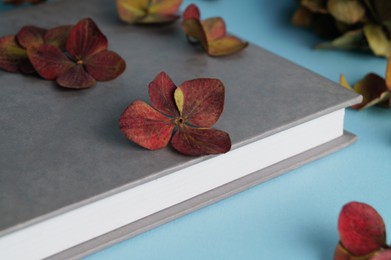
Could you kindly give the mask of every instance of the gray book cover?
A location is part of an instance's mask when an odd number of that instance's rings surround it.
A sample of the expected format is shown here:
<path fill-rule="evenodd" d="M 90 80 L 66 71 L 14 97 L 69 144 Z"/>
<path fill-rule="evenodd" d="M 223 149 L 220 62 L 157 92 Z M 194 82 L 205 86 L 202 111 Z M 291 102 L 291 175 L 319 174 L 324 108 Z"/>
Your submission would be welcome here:
<path fill-rule="evenodd" d="M 0 236 L 14 231 L 113 194 L 165 175 L 182 168 L 207 160 L 209 156 L 195 158 L 181 155 L 169 147 L 158 151 L 148 151 L 128 141 L 119 130 L 118 119 L 125 108 L 135 99 L 149 101 L 147 87 L 150 81 L 161 71 L 166 71 L 177 85 L 188 79 L 203 77 L 219 78 L 225 84 L 226 92 L 224 112 L 215 126 L 229 133 L 233 142 L 233 149 L 240 147 L 296 125 L 359 102 L 359 96 L 320 76 L 251 44 L 243 51 L 228 57 L 216 58 L 208 57 L 201 49 L 189 44 L 178 22 L 162 26 L 134 26 L 122 23 L 117 17 L 114 0 L 64 0 L 2 14 L 1 19 L 0 36 L 15 34 L 23 25 L 33 25 L 48 28 L 65 24 L 73 24 L 86 17 L 91 17 L 109 40 L 109 48 L 118 53 L 126 60 L 127 69 L 119 78 L 108 82 L 100 82 L 93 88 L 79 91 L 63 89 L 36 76 L 26 76 L 0 71 L 0 217 Z M 354 137 L 348 133 L 340 138 L 295 157 L 185 202 L 83 244 L 58 255 L 65 258 L 80 255 L 144 231 L 169 220 L 261 182 L 353 142 Z"/>

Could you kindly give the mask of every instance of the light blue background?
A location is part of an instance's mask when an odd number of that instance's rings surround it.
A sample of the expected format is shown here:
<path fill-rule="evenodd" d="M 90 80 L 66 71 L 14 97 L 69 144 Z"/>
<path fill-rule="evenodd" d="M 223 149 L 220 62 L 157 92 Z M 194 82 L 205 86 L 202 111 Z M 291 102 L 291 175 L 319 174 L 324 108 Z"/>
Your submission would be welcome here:
<path fill-rule="evenodd" d="M 359 139 L 354 145 L 258 186 L 176 220 L 90 256 L 87 260 L 114 259 L 150 260 L 205 259 L 331 259 L 338 239 L 337 220 L 340 209 L 346 203 L 353 200 L 369 203 L 377 209 L 386 222 L 388 234 L 391 234 L 391 111 L 377 108 L 359 112 L 348 109 L 346 116 L 346 129 L 356 134 Z M 313 46 L 321 40 L 311 32 L 290 26 L 290 19 L 297 1 L 287 0 L 247 0 L 243 1 L 231 0 L 193 0 L 201 9 L 203 17 L 222 16 L 226 21 L 228 30 L 237 35 L 301 65 L 334 81 L 338 81 L 340 73 L 344 73 L 350 82 L 354 82 L 368 72 L 374 72 L 384 76 L 386 60 L 368 54 L 353 52 L 314 50 Z M 192 1 L 184 0 L 183 8 Z M 1 11 L 11 9 L 0 5 Z"/>

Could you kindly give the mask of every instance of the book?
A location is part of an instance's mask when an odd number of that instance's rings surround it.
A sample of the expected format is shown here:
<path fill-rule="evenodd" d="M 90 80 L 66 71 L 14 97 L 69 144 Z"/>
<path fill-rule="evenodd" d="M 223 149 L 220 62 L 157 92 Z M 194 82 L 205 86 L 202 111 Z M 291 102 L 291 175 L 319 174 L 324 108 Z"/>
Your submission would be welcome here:
<path fill-rule="evenodd" d="M 0 148 L 0 259 L 40 259 L 44 258 L 63 259 L 77 258 L 135 235 L 257 184 L 346 146 L 355 140 L 355 136 L 343 130 L 344 108 L 360 101 L 360 97 L 326 79 L 252 44 L 241 52 L 231 56 L 219 58 L 208 57 L 201 49 L 188 44 L 178 22 L 163 26 L 134 26 L 121 23 L 117 17 L 114 3 L 109 0 L 64 0 L 2 14 L 0 36 L 15 34 L 20 27 L 30 24 L 47 28 L 65 24 L 73 24 L 85 17 L 92 17 L 109 40 L 110 49 L 120 54 L 127 61 L 127 71 L 114 81 L 100 82 L 94 88 L 80 91 L 64 90 L 52 83 L 33 76 L 23 76 L 0 71 L 1 92 L 0 99 L 0 137 L 2 141 Z M 225 84 L 226 94 L 224 111 L 216 126 L 229 133 L 233 142 L 232 150 L 224 155 L 197 157 L 184 156 L 168 148 L 151 152 L 128 141 L 119 130 L 118 119 L 125 108 L 133 101 L 139 99 L 148 101 L 147 85 L 160 71 L 166 71 L 177 85 L 192 78 L 207 77 L 219 78 Z"/>

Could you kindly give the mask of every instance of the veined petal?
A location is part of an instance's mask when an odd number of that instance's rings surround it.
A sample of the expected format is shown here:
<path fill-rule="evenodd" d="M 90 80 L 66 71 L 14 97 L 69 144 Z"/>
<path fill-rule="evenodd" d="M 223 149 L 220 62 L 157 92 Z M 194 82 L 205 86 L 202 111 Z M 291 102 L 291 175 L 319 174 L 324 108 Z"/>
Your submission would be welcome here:
<path fill-rule="evenodd" d="M 52 80 L 56 79 L 59 75 L 63 74 L 75 65 L 75 63 L 68 59 L 62 51 L 58 48 L 54 46 L 48 44 L 44 44 L 36 48 L 28 48 L 28 56 L 31 62 L 38 74 L 42 76 L 43 78 L 48 80 Z"/>
<path fill-rule="evenodd" d="M 248 46 L 248 42 L 245 42 L 234 36 L 225 36 L 225 37 L 212 41 L 208 41 L 208 47 L 207 51 L 210 56 L 221 56 L 230 55 L 242 50 Z"/>
<path fill-rule="evenodd" d="M 21 64 L 28 61 L 26 50 L 20 47 L 16 41 L 16 39 L 14 35 L 9 35 L 11 36 L 5 36 L 0 38 L 0 68 L 6 71 L 11 72 L 19 72 L 19 68 Z"/>
<path fill-rule="evenodd" d="M 85 18 L 77 23 L 72 29 L 68 40 L 66 45 L 66 49 L 69 54 L 76 59 L 82 60 L 97 53 L 107 49 L 108 45 L 107 39 L 102 33 L 97 26 L 93 20 L 89 18 Z"/>
<path fill-rule="evenodd" d="M 149 85 L 149 94 L 151 102 L 153 107 L 160 111 L 160 112 L 173 117 L 178 116 L 178 111 L 175 104 L 174 97 L 174 93 L 177 88 L 173 81 L 171 79 L 165 72 L 160 72 Z"/>
<path fill-rule="evenodd" d="M 44 36 L 44 39 L 45 43 L 53 45 L 61 49 L 61 50 L 65 50 L 66 43 L 70 35 L 71 29 L 72 31 L 73 26 L 69 25 L 65 25 L 63 26 L 59 26 L 48 30 Z"/>
<path fill-rule="evenodd" d="M 389 98 L 389 92 L 387 88 L 385 80 L 381 77 L 373 73 L 367 75 L 353 86 L 354 91 L 362 95 L 363 99 L 362 103 L 353 106 L 352 108 L 357 109 L 362 109 L 370 107 L 374 105 L 379 104 L 386 102 Z"/>
<path fill-rule="evenodd" d="M 19 44 L 26 49 L 30 47 L 37 47 L 43 44 L 44 42 L 44 36 L 47 30 L 46 29 L 34 26 L 24 26 L 19 31 L 16 36 L 16 38 Z"/>
<path fill-rule="evenodd" d="M 206 35 L 201 23 L 198 19 L 186 19 L 182 21 L 182 27 L 186 34 L 190 39 L 191 41 L 200 42 L 205 51 L 206 50 L 208 49 L 208 44 Z"/>
<path fill-rule="evenodd" d="M 226 34 L 226 27 L 225 23 L 223 19 L 219 17 L 213 17 L 201 21 L 202 26 L 205 32 L 207 39 L 208 42 L 216 40 L 223 38 Z"/>
<path fill-rule="evenodd" d="M 182 116 L 185 120 L 187 122 L 193 125 L 201 127 L 209 127 L 216 123 L 223 110 L 224 104 L 224 95 L 225 95 L 223 83 L 217 79 L 202 78 L 200 79 L 195 79 L 184 82 L 176 91 L 180 91 L 183 92 L 183 97 Z"/>
<path fill-rule="evenodd" d="M 225 153 L 229 151 L 231 147 L 231 141 L 229 136 L 226 132 L 215 129 L 197 129 L 183 126 L 176 132 L 172 139 L 171 143 L 174 149 L 175 149 L 181 153 L 188 155 L 197 156 L 212 154 L 216 154 Z"/>
<path fill-rule="evenodd" d="M 367 204 L 359 202 L 351 202 L 345 205 L 344 205 L 339 216 L 338 223 L 338 229 L 342 245 L 353 255 L 358 256 L 363 256 L 371 253 L 387 245 L 386 244 L 385 224 L 382 218 L 376 210 Z"/>
<path fill-rule="evenodd" d="M 82 64 L 77 64 L 79 65 L 75 65 L 62 74 L 57 77 L 56 82 L 61 86 L 66 88 L 81 89 L 93 87 L 96 83 L 96 81 L 85 69 Z"/>
<path fill-rule="evenodd" d="M 167 146 L 172 134 L 175 125 L 171 124 L 170 119 L 161 114 L 146 103 L 142 101 L 135 101 L 124 111 L 120 118 L 119 123 L 122 133 L 130 140 L 145 148 L 152 150 L 160 149 Z"/>
<path fill-rule="evenodd" d="M 117 77 L 122 74 L 126 67 L 125 61 L 116 53 L 112 51 L 105 50 L 87 58 L 84 62 L 85 68 L 92 77 L 99 81 L 104 81 L 111 80 Z"/>

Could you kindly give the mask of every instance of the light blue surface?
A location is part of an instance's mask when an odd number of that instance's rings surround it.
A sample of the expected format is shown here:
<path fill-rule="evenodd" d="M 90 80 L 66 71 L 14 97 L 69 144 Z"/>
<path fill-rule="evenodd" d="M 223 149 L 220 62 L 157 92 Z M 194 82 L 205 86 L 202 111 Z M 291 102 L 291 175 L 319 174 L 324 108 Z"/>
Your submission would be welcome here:
<path fill-rule="evenodd" d="M 391 235 L 391 111 L 375 108 L 359 112 L 348 110 L 346 117 L 346 129 L 356 134 L 359 139 L 356 144 L 270 181 L 176 220 L 86 258 L 90 260 L 113 259 L 151 260 L 230 259 L 332 259 L 335 246 L 338 240 L 337 220 L 340 209 L 346 203 L 353 200 L 365 202 L 374 206 L 384 218 L 387 226 L 387 232 Z M 290 26 L 290 18 L 295 6 L 295 0 L 247 0 L 243 1 L 231 0 L 193 0 L 201 9 L 203 17 L 220 15 L 226 20 L 229 31 L 269 50 L 293 61 L 337 82 L 340 73 L 344 73 L 350 82 L 354 82 L 370 71 L 384 75 L 386 60 L 361 53 L 334 51 L 320 51 L 310 48 L 320 40 L 311 32 Z M 185 1 L 183 8 L 192 1 Z"/>

